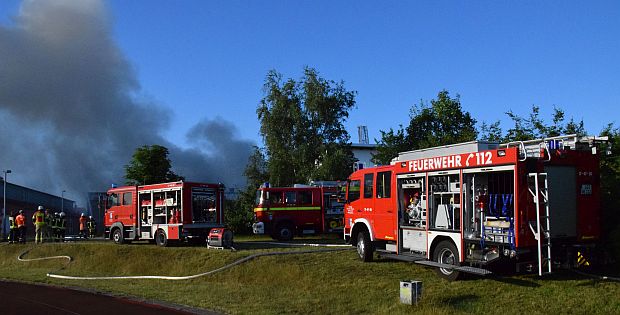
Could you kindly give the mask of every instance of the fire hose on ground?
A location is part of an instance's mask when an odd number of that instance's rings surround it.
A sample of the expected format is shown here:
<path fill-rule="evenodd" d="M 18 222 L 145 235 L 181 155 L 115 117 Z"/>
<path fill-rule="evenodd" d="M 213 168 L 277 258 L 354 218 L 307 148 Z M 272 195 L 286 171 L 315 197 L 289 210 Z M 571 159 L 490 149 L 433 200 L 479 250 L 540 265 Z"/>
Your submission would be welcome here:
<path fill-rule="evenodd" d="M 292 251 L 284 251 L 260 253 L 250 255 L 239 259 L 233 262 L 213 270 L 197 274 L 185 276 L 157 276 L 153 275 L 131 276 L 68 276 L 51 273 L 47 273 L 46 276 L 52 278 L 70 280 L 111 280 L 134 279 L 154 279 L 178 281 L 179 280 L 187 280 L 197 278 L 214 274 L 225 270 L 259 257 L 271 256 L 290 255 L 318 253 L 332 252 L 350 250 L 354 249 L 350 245 L 328 244 L 296 244 L 267 242 L 251 242 L 255 243 L 279 245 L 298 246 L 327 247 L 339 247 L 337 248 L 329 248 L 308 250 Z M 23 258 L 32 249 L 28 249 L 22 253 L 17 257 L 18 261 L 26 262 L 46 260 L 57 259 L 67 259 L 69 264 L 73 259 L 69 256 L 62 255 L 37 258 Z M 65 269 L 63 267 L 59 270 Z"/>
<path fill-rule="evenodd" d="M 572 270 L 576 273 L 583 276 L 593 278 L 597 280 L 606 280 L 620 282 L 620 278 L 616 277 L 607 276 L 592 274 L 576 270 Z"/>

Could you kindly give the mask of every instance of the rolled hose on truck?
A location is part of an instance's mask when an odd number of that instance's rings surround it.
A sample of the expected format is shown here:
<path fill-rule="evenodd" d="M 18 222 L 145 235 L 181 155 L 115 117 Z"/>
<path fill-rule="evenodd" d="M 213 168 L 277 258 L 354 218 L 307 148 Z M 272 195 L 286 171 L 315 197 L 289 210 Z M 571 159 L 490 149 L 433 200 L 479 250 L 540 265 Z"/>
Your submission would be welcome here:
<path fill-rule="evenodd" d="M 352 250 L 351 245 L 325 244 L 296 244 L 265 242 L 251 242 L 254 243 L 264 243 L 276 245 L 302 246 L 325 247 L 340 247 L 338 248 L 330 248 L 295 251 L 286 251 L 262 253 L 253 254 L 239 259 L 231 263 L 216 269 L 201 273 L 185 276 L 156 276 L 152 275 L 130 276 L 95 276 L 93 277 L 60 275 L 52 273 L 47 273 L 46 276 L 52 278 L 70 280 L 111 280 L 134 279 L 148 279 L 171 280 L 173 281 L 193 279 L 217 273 L 259 257 L 270 256 L 305 254 L 332 252 L 348 250 Z M 68 259 L 67 264 L 73 261 L 71 257 L 62 255 L 37 258 L 23 258 L 32 248 L 24 251 L 17 258 L 18 261 L 25 262 L 56 259 Z"/>

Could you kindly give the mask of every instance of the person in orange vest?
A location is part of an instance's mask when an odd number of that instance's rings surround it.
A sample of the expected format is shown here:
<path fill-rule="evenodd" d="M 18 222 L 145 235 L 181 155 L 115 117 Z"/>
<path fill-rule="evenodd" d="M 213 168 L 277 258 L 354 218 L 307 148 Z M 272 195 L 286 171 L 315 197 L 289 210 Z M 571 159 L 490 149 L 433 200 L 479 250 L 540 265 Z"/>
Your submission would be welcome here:
<path fill-rule="evenodd" d="M 44 210 L 43 206 L 38 206 L 38 207 L 37 211 L 33 214 L 32 220 L 34 225 L 35 225 L 35 244 L 38 243 L 43 243 L 44 239 L 44 236 L 46 228 L 45 215 L 43 211 Z"/>
<path fill-rule="evenodd" d="M 86 239 L 88 235 L 87 232 L 87 226 L 88 217 L 86 217 L 84 213 L 81 213 L 81 215 L 79 219 L 80 227 L 80 229 L 79 236 Z"/>
<path fill-rule="evenodd" d="M 26 219 L 23 213 L 23 210 L 19 210 L 18 213 L 19 213 L 15 220 L 18 230 L 19 238 L 19 242 L 21 243 L 25 243 L 26 239 L 26 225 L 25 223 Z"/>

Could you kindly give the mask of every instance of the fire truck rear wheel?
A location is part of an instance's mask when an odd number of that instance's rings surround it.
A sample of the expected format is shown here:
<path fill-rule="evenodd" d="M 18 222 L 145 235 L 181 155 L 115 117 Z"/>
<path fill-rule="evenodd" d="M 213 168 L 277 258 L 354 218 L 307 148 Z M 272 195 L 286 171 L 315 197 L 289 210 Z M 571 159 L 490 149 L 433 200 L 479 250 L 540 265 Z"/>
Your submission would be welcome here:
<path fill-rule="evenodd" d="M 365 262 L 369 262 L 373 260 L 373 248 L 371 243 L 369 234 L 365 231 L 363 231 L 358 233 L 357 242 L 357 252 L 360 259 Z"/>
<path fill-rule="evenodd" d="M 444 240 L 439 243 L 436 247 L 433 254 L 434 261 L 439 263 L 453 265 L 458 266 L 460 265 L 458 256 L 458 252 L 454 244 L 450 241 Z M 457 280 L 460 275 L 459 271 L 442 268 L 436 268 L 438 275 L 450 281 Z"/>
<path fill-rule="evenodd" d="M 165 247 L 168 245 L 168 241 L 165 232 L 162 230 L 158 230 L 155 235 L 155 239 L 156 245 L 161 247 Z"/>
<path fill-rule="evenodd" d="M 122 244 L 124 243 L 124 239 L 123 234 L 120 228 L 115 228 L 112 232 L 112 240 L 117 244 Z"/>

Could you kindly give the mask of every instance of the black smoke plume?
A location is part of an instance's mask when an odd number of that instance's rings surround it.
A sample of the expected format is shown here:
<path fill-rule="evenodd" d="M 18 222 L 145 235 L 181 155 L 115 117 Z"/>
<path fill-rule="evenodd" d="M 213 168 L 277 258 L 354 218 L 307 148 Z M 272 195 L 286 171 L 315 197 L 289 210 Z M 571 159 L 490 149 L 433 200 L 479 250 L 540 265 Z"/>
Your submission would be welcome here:
<path fill-rule="evenodd" d="M 111 183 L 123 184 L 124 165 L 128 163 L 135 148 L 147 144 L 160 144 L 169 148 L 174 171 L 190 180 L 220 182 L 237 188 L 246 184 L 242 174 L 253 143 L 236 138 L 236 127 L 223 119 L 203 120 L 187 133 L 193 148 L 181 148 L 163 138 L 161 134 L 169 125 L 167 109 L 143 95 L 131 65 L 112 38 L 110 20 L 103 2 L 95 0 L 29 0 L 23 2 L 19 12 L 9 25 L 0 25 L 0 169 L 13 169 L 10 181 L 58 195 L 62 189 L 68 191 L 68 198 L 82 202 L 87 191 L 105 191 Z"/>

